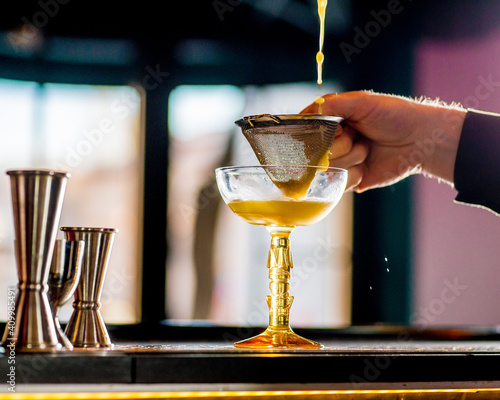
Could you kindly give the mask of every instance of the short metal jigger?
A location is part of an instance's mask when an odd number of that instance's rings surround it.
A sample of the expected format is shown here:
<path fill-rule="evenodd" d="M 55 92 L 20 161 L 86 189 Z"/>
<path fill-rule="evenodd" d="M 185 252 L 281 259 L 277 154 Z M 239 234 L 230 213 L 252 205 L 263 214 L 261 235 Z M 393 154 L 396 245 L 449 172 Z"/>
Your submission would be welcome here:
<path fill-rule="evenodd" d="M 67 181 L 70 176 L 68 173 L 45 170 L 10 170 L 6 172 L 10 176 L 15 234 L 15 249 L 18 278 L 18 291 L 15 308 L 15 324 L 13 329 L 7 326 L 3 338 L 3 346 L 11 346 L 15 343 L 16 352 L 50 351 L 62 349 L 57 336 L 57 331 L 47 295 L 48 287 L 48 275 L 59 223 Z"/>
<path fill-rule="evenodd" d="M 48 293 L 50 303 L 56 326 L 56 331 L 60 345 L 71 351 L 73 346 L 62 330 L 60 324 L 58 316 L 60 308 L 73 296 L 80 279 L 83 256 L 83 252 L 85 245 L 85 241 L 77 241 L 57 240 L 55 246 L 48 281 L 49 288 Z"/>
<path fill-rule="evenodd" d="M 81 277 L 75 293 L 74 309 L 65 331 L 66 335 L 74 347 L 109 347 L 113 346 L 108 333 L 100 310 L 101 306 L 100 300 L 104 281 L 115 234 L 119 230 L 108 228 L 73 227 L 64 227 L 60 229 L 64 232 L 66 240 L 84 240 L 85 246 L 82 267 Z"/>

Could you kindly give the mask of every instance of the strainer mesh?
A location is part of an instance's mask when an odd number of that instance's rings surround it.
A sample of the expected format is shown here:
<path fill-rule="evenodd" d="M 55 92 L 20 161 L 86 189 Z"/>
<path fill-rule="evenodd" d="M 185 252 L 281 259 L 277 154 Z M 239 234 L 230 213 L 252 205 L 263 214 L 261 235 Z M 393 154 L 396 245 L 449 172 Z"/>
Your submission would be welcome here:
<path fill-rule="evenodd" d="M 247 117 L 235 123 L 240 126 L 245 137 L 248 141 L 261 165 L 277 165 L 328 166 L 328 153 L 336 134 L 339 118 L 335 117 L 303 115 L 288 115 L 282 116 L 262 115 L 264 116 Z M 315 169 L 299 168 L 273 169 L 268 173 L 279 188 L 290 193 L 295 193 L 306 190 L 315 173 Z"/>

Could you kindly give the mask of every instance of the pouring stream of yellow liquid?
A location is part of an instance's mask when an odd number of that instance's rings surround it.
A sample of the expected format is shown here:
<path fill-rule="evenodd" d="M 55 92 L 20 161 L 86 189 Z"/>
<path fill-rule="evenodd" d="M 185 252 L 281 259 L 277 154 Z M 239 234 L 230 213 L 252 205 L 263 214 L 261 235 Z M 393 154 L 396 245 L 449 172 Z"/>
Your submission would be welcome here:
<path fill-rule="evenodd" d="M 300 179 L 283 182 L 278 180 L 273 180 L 276 186 L 280 188 L 286 196 L 294 200 L 300 200 L 305 196 L 314 177 L 316 172 L 320 170 L 311 168 L 311 170 L 304 173 Z M 316 55 L 317 69 L 317 83 L 320 88 L 322 84 L 322 72 L 324 57 L 323 51 L 325 18 L 326 12 L 327 0 L 317 0 L 318 8 L 318 14 L 320 23 L 319 46 L 319 50 Z M 325 153 L 321 155 L 317 166 L 325 168 L 329 166 L 329 148 Z M 325 101 L 323 97 L 319 97 L 314 101 L 318 106 L 317 113 L 322 115 L 322 106 Z"/>
<path fill-rule="evenodd" d="M 274 182 L 287 196 L 293 199 L 298 200 L 302 199 L 305 195 L 317 171 L 312 169 L 305 174 L 304 174 L 300 180 L 295 180 L 288 182 Z M 320 23 L 319 46 L 319 50 L 316 55 L 317 71 L 317 83 L 320 89 L 321 88 L 322 82 L 322 73 L 324 58 L 323 50 L 324 40 L 326 7 L 327 5 L 327 0 L 317 0 L 318 8 L 318 14 Z M 329 167 L 329 148 L 325 153 L 321 155 L 320 160 L 317 166 L 322 167 Z M 323 97 L 318 97 L 315 101 L 318 107 L 317 111 L 318 115 L 323 113 L 322 106 L 325 101 Z"/>
<path fill-rule="evenodd" d="M 327 0 L 318 0 L 318 13 L 320 24 L 319 46 L 319 50 L 316 55 L 317 69 L 317 83 L 321 88 L 322 82 L 322 73 L 324 58 L 323 50 L 324 40 L 324 34 L 325 18 L 326 12 Z"/>
<path fill-rule="evenodd" d="M 322 85 L 322 74 L 324 59 L 323 47 L 324 47 L 325 21 L 326 12 L 327 0 L 317 0 L 319 21 L 320 22 L 319 43 L 319 50 L 316 55 L 317 73 L 317 83 L 320 89 Z M 322 105 L 324 102 L 324 97 L 320 97 L 315 101 L 318 106 L 318 114 L 322 114 Z"/>

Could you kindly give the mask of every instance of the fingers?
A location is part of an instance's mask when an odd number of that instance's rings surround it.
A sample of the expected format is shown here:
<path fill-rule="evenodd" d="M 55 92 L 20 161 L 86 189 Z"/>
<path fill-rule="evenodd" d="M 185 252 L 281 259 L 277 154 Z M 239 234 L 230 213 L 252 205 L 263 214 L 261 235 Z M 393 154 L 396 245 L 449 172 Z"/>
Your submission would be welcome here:
<path fill-rule="evenodd" d="M 314 102 L 304 109 L 301 113 L 308 114 L 314 114 L 337 115 L 344 118 L 344 123 L 340 126 L 330 151 L 330 166 L 346 169 L 348 172 L 348 179 L 346 190 L 351 190 L 358 191 L 363 190 L 363 177 L 367 170 L 365 162 L 370 152 L 372 141 L 362 136 L 357 138 L 358 133 L 363 132 L 362 127 L 359 123 L 368 115 L 372 112 L 379 102 L 379 95 L 372 92 L 358 91 L 335 94 L 330 94 L 323 96 L 324 102 Z"/>
<path fill-rule="evenodd" d="M 365 162 L 369 154 L 371 145 L 370 141 L 362 138 L 356 142 L 350 142 L 352 145 L 349 151 L 336 158 L 330 158 L 330 166 L 346 169 L 348 172 L 348 179 L 346 187 L 346 190 L 351 190 L 358 191 L 360 185 L 363 179 L 365 168 Z M 349 135 L 344 134 L 346 138 Z M 339 145 L 340 148 L 343 145 Z"/>
<path fill-rule="evenodd" d="M 351 126 L 339 126 L 338 131 L 330 151 L 329 160 L 330 158 L 330 166 L 346 169 L 348 172 L 348 178 L 346 190 L 357 190 L 363 178 L 364 167 L 364 163 L 369 153 L 371 145 L 370 141 L 364 138 L 360 138 L 355 143 L 356 132 Z"/>
<path fill-rule="evenodd" d="M 330 150 L 329 159 L 335 159 L 344 156 L 350 152 L 354 143 L 354 137 L 356 136 L 356 132 L 352 128 L 348 126 L 343 126 L 339 125 L 333 144 Z"/>
<path fill-rule="evenodd" d="M 347 169 L 364 163 L 369 154 L 370 148 L 370 141 L 362 138 L 356 142 L 352 145 L 352 149 L 346 154 L 340 157 L 334 159 L 330 159 L 330 165 L 340 168 Z"/>
<path fill-rule="evenodd" d="M 361 164 L 349 168 L 347 169 L 348 175 L 348 177 L 345 191 L 358 191 L 358 188 L 363 178 L 364 170 L 364 166 L 365 165 Z"/>

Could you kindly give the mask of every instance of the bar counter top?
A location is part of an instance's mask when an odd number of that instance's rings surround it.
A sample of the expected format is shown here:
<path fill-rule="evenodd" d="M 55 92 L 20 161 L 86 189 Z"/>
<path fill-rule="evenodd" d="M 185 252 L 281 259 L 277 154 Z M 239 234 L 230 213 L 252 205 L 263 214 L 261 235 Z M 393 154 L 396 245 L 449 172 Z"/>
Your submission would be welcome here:
<path fill-rule="evenodd" d="M 500 335 L 494 330 L 438 330 L 415 333 L 407 329 L 387 330 L 351 328 L 347 330 L 305 330 L 296 332 L 323 344 L 324 348 L 316 350 L 250 350 L 234 348 L 232 339 L 237 338 L 237 329 L 194 329 L 188 331 L 206 338 L 196 340 L 178 330 L 171 340 L 159 341 L 133 342 L 111 328 L 111 334 L 115 333 L 114 347 L 109 349 L 77 349 L 66 351 L 15 354 L 16 386 L 31 393 L 49 384 L 53 391 L 69 386 L 92 385 L 136 387 L 156 385 L 181 388 L 208 388 L 217 391 L 233 388 L 275 389 L 353 390 L 429 388 L 500 388 Z M 0 373 L 5 377 L 9 370 L 9 351 L 0 354 Z M 180 340 L 180 336 L 186 336 L 187 340 Z"/>

